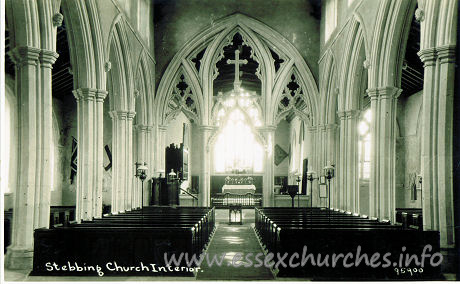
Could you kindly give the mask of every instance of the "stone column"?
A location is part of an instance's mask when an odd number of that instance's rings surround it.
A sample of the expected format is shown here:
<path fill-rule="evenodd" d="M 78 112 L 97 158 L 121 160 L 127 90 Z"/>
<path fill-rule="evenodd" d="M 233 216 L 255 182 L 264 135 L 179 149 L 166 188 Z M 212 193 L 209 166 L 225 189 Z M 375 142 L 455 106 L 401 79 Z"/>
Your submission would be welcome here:
<path fill-rule="evenodd" d="M 210 181 L 211 163 L 210 158 L 211 160 L 211 150 L 208 146 L 208 142 L 214 128 L 213 126 L 203 125 L 198 127 L 201 133 L 202 150 L 201 150 L 203 154 L 201 172 L 199 180 L 200 187 L 199 190 L 199 206 L 210 206 Z"/>
<path fill-rule="evenodd" d="M 126 163 L 124 167 L 126 179 L 125 182 L 125 189 L 124 210 L 131 210 L 133 207 L 132 201 L 133 189 L 133 183 L 132 181 L 134 177 L 134 167 L 135 169 L 133 158 L 133 119 L 136 113 L 133 111 L 127 111 L 125 130 L 126 135 L 125 138 L 125 145 L 121 145 L 125 147 L 125 159 Z"/>
<path fill-rule="evenodd" d="M 331 206 L 334 208 L 339 208 L 338 200 L 340 199 L 336 184 L 337 176 L 336 153 L 336 138 L 337 124 L 326 124 L 325 127 L 325 143 L 324 141 L 325 146 L 326 156 L 325 165 L 334 165 L 336 171 L 335 174 L 336 175 L 331 181 Z"/>
<path fill-rule="evenodd" d="M 339 111 L 338 114 L 340 121 L 339 153 L 338 159 L 337 174 L 337 189 L 338 193 L 337 196 L 338 200 L 337 204 L 338 208 L 342 210 L 346 210 L 346 205 L 348 201 L 347 198 L 348 194 L 347 193 L 346 180 L 347 182 L 347 166 L 346 161 L 347 157 L 346 153 L 347 149 L 346 137 L 347 129 L 346 111 Z"/>
<path fill-rule="evenodd" d="M 146 125 L 146 138 L 145 142 L 146 156 L 147 166 L 149 170 L 148 169 L 147 177 L 148 179 L 152 177 L 154 175 L 155 167 L 155 154 L 156 156 L 154 145 L 155 138 L 154 135 L 153 126 L 151 125 Z"/>
<path fill-rule="evenodd" d="M 359 115 L 360 112 L 357 110 L 346 110 L 346 130 L 347 130 L 345 135 L 346 150 L 345 154 L 346 158 L 346 188 L 347 196 L 346 211 L 353 213 L 359 213 L 359 183 L 358 169 L 359 165 L 358 160 L 358 134 L 357 130 Z"/>
<path fill-rule="evenodd" d="M 263 194 L 262 192 L 263 204 L 261 204 L 265 207 L 270 207 L 274 205 L 274 145 L 275 133 L 276 127 L 272 126 L 267 126 L 260 130 L 265 139 L 267 143 L 267 148 L 264 154 L 264 164 L 263 187 Z"/>
<path fill-rule="evenodd" d="M 147 162 L 148 155 L 147 154 L 147 144 L 146 142 L 148 126 L 144 125 L 136 125 L 135 130 L 136 128 L 137 140 L 137 157 L 135 158 L 135 162 L 142 163 Z M 147 186 L 146 182 L 144 180 L 144 185 L 143 204 L 142 201 L 142 182 L 137 178 L 135 178 L 134 186 L 133 191 L 133 208 L 140 208 L 142 204 L 146 207 L 148 205 Z M 146 166 L 150 169 L 149 165 Z"/>
<path fill-rule="evenodd" d="M 157 131 L 157 137 L 156 141 L 157 145 L 156 158 L 156 169 L 157 173 L 162 173 L 166 176 L 163 177 L 166 177 L 167 173 L 165 173 L 166 169 L 165 168 L 165 158 L 166 140 L 166 136 L 167 126 L 163 125 L 159 125 Z"/>
<path fill-rule="evenodd" d="M 453 138 L 453 105 L 455 70 L 455 46 L 448 45 L 422 50 L 418 53 L 424 65 L 424 80 L 422 120 L 422 147 L 421 168 L 423 195 L 422 193 L 424 230 L 440 230 L 441 246 L 447 248 L 454 245 L 453 194 L 452 142 Z"/>
<path fill-rule="evenodd" d="M 316 150 L 317 144 L 317 140 L 318 126 L 307 126 L 307 135 L 305 140 L 306 146 L 306 156 L 308 159 L 308 166 L 309 170 L 316 172 L 317 176 L 321 175 L 321 169 L 318 164 L 317 157 L 318 155 Z M 321 204 L 320 201 L 321 201 L 320 196 L 318 180 L 314 180 L 312 184 L 312 189 L 311 187 L 312 192 L 313 206 L 324 206 L 326 203 Z"/>
<path fill-rule="evenodd" d="M 12 58 L 16 65 L 16 93 L 18 100 L 18 107 L 19 147 L 17 185 L 13 214 L 12 242 L 8 249 L 6 257 L 6 267 L 14 269 L 28 269 L 32 268 L 33 244 L 33 232 L 35 228 L 49 227 L 50 179 L 51 172 L 50 165 L 50 147 L 52 126 L 51 85 L 51 67 L 58 55 L 53 52 L 30 47 L 16 47 L 11 54 Z"/>
<path fill-rule="evenodd" d="M 36 189 L 35 196 L 36 200 L 35 204 L 35 226 L 36 228 L 49 226 L 51 181 L 51 172 L 55 170 L 51 168 L 52 128 L 52 67 L 59 55 L 53 51 L 45 50 L 41 50 L 39 58 L 40 64 L 40 77 L 39 79 L 40 89 L 37 96 L 37 105 L 39 109 L 37 117 L 36 125 L 39 135 L 39 145 L 41 145 L 41 163 L 40 167 L 37 167 L 37 173 L 39 173 L 39 185 Z"/>
<path fill-rule="evenodd" d="M 126 129 L 128 111 L 111 111 L 110 114 L 113 122 L 112 147 L 112 165 L 113 163 L 112 172 L 112 213 L 117 213 L 125 211 L 124 202 L 125 198 L 126 174 L 125 167 L 129 166 L 126 161 L 126 154 L 125 139 L 127 135 Z"/>
<path fill-rule="evenodd" d="M 103 200 L 102 196 L 103 184 L 103 174 L 104 170 L 103 157 L 104 153 L 103 132 L 103 106 L 104 100 L 107 95 L 107 91 L 103 90 L 97 90 L 96 92 L 94 124 L 95 124 L 95 142 L 94 147 L 96 155 L 95 163 L 94 178 L 95 181 L 94 186 L 95 186 L 94 191 L 95 195 L 94 198 L 95 202 L 93 202 L 94 208 L 94 212 L 93 216 L 97 218 L 101 218 L 103 209 L 102 206 Z"/>
<path fill-rule="evenodd" d="M 370 202 L 369 211 L 371 217 L 376 217 L 380 220 L 386 220 L 395 221 L 395 151 L 396 139 L 395 135 L 397 99 L 402 90 L 392 86 L 370 89 L 367 91 L 371 99 L 372 122 L 371 133 L 372 156 L 371 163 L 370 192 Z"/>
<path fill-rule="evenodd" d="M 107 93 L 102 90 L 87 88 L 80 88 L 73 91 L 75 97 L 77 101 L 78 125 L 77 142 L 78 140 L 77 161 L 77 176 L 76 185 L 77 189 L 76 202 L 76 219 L 79 223 L 82 220 L 90 220 L 94 217 L 100 217 L 102 214 L 102 191 L 103 147 L 103 101 Z"/>

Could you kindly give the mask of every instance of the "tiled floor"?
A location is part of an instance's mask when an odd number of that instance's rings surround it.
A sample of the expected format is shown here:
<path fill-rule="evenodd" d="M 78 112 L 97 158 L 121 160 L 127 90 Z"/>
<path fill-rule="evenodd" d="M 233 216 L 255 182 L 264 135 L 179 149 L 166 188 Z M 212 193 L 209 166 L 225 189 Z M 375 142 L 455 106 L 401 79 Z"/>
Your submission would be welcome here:
<path fill-rule="evenodd" d="M 256 263 L 255 257 L 258 253 L 262 255 L 262 251 L 256 238 L 253 230 L 249 224 L 243 225 L 235 225 L 231 226 L 222 224 L 219 224 L 217 230 L 207 251 L 210 261 L 215 257 L 216 262 L 209 263 L 205 260 L 201 266 L 201 270 L 197 276 L 197 280 L 272 280 L 273 276 L 269 269 L 263 266 L 259 267 L 254 266 Z M 216 265 L 217 261 L 220 261 L 221 265 Z"/>

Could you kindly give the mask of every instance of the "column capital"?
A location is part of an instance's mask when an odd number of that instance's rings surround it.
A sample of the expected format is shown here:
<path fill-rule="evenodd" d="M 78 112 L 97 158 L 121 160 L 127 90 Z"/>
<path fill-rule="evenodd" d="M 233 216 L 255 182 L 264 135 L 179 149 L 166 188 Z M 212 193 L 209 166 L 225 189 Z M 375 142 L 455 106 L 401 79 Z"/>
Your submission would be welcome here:
<path fill-rule="evenodd" d="M 272 132 L 276 131 L 276 129 L 277 127 L 273 125 L 266 125 L 268 126 L 258 127 L 258 130 L 261 132 Z"/>
<path fill-rule="evenodd" d="M 198 128 L 201 131 L 212 131 L 216 129 L 217 128 L 216 126 L 208 125 L 199 125 Z"/>
<path fill-rule="evenodd" d="M 445 45 L 436 48 L 438 57 L 443 65 L 443 63 L 455 63 L 456 53 L 456 46 L 454 45 Z"/>
<path fill-rule="evenodd" d="M 324 124 L 320 124 L 322 125 L 318 125 L 318 130 L 321 131 L 325 131 L 326 129 L 326 125 Z"/>
<path fill-rule="evenodd" d="M 99 102 L 103 102 L 108 94 L 109 93 L 105 90 L 98 89 L 96 92 L 96 101 Z"/>
<path fill-rule="evenodd" d="M 333 130 L 333 131 L 337 129 L 338 127 L 338 125 L 336 124 L 332 124 L 332 123 L 330 124 L 325 124 L 326 131 L 327 130 Z"/>
<path fill-rule="evenodd" d="M 110 111 L 109 113 L 112 119 L 123 120 L 124 120 L 128 119 L 132 112 L 123 110 L 112 110 L 114 111 Z"/>
<path fill-rule="evenodd" d="M 310 132 L 314 132 L 318 130 L 318 125 L 314 125 L 316 126 L 306 126 L 307 131 Z"/>
<path fill-rule="evenodd" d="M 424 64 L 424 67 L 434 65 L 436 61 L 437 56 L 435 48 L 426 48 L 428 49 L 421 50 L 417 53 L 421 60 Z"/>
<path fill-rule="evenodd" d="M 168 125 L 158 125 L 158 129 L 161 131 L 166 132 L 168 127 L 166 126 Z"/>
<path fill-rule="evenodd" d="M 359 117 L 359 116 L 361 112 L 360 110 L 346 110 L 345 113 L 346 113 L 346 117 L 350 119 L 356 118 Z"/>
<path fill-rule="evenodd" d="M 41 50 L 39 57 L 40 62 L 42 65 L 43 66 L 51 69 L 53 65 L 59 56 L 60 55 L 55 52 L 50 50 Z"/>
<path fill-rule="evenodd" d="M 127 119 L 130 120 L 131 120 L 135 117 L 136 113 L 135 111 L 129 111 L 125 112 L 127 113 Z"/>
<path fill-rule="evenodd" d="M 13 61 L 17 66 L 28 65 L 37 65 L 41 50 L 39 48 L 24 46 L 19 46 L 21 47 L 17 47 L 10 51 L 10 56 Z"/>
<path fill-rule="evenodd" d="M 142 132 L 147 132 L 150 126 L 141 124 L 136 124 L 138 125 L 134 125 L 135 129 Z"/>
<path fill-rule="evenodd" d="M 394 86 L 386 86 L 384 87 L 380 87 L 367 89 L 366 91 L 369 96 L 371 100 L 380 99 L 385 99 L 389 98 L 390 99 L 399 97 L 402 91 L 403 90 Z"/>
<path fill-rule="evenodd" d="M 340 120 L 344 120 L 346 117 L 346 111 L 337 111 L 337 114 Z"/>
<path fill-rule="evenodd" d="M 96 98 L 97 89 L 87 88 L 80 88 L 78 89 L 72 91 L 72 92 L 74 96 L 77 101 L 94 101 Z"/>
<path fill-rule="evenodd" d="M 104 90 L 95 89 L 91 88 L 79 88 L 77 89 L 72 91 L 77 101 L 83 100 L 86 101 L 94 101 L 103 102 L 103 101 L 106 97 L 108 93 L 108 92 Z"/>

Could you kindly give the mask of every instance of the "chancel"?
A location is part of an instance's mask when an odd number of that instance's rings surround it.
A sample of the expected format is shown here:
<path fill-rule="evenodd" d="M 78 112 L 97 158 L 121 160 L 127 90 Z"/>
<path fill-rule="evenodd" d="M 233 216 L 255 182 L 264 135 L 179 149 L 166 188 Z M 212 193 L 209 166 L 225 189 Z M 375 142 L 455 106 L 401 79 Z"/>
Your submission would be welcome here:
<path fill-rule="evenodd" d="M 289 1 L 157 0 L 5 0 L 4 61 L 5 88 L 1 98 L 1 180 L 4 235 L 4 279 L 11 281 L 65 281 L 110 279 L 136 281 L 155 280 L 456 280 L 459 275 L 460 199 L 455 184 L 459 182 L 459 81 L 457 37 L 458 0 L 293 0 Z M 207 255 L 215 261 L 189 262 L 189 257 L 200 259 Z"/>

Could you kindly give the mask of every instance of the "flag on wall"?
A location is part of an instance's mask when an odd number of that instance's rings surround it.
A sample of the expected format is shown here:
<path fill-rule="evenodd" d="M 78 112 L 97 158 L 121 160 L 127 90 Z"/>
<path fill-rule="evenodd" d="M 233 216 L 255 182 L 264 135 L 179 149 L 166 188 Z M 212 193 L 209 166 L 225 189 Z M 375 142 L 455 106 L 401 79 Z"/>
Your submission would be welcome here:
<path fill-rule="evenodd" d="M 104 147 L 108 160 L 108 165 L 104 167 L 105 171 L 108 171 L 112 166 L 112 155 L 110 149 L 108 145 L 104 145 L 106 146 Z"/>
<path fill-rule="evenodd" d="M 72 150 L 71 161 L 70 165 L 71 171 L 70 178 L 71 184 L 73 184 L 74 178 L 77 173 L 77 141 L 73 136 L 72 146 Z"/>

